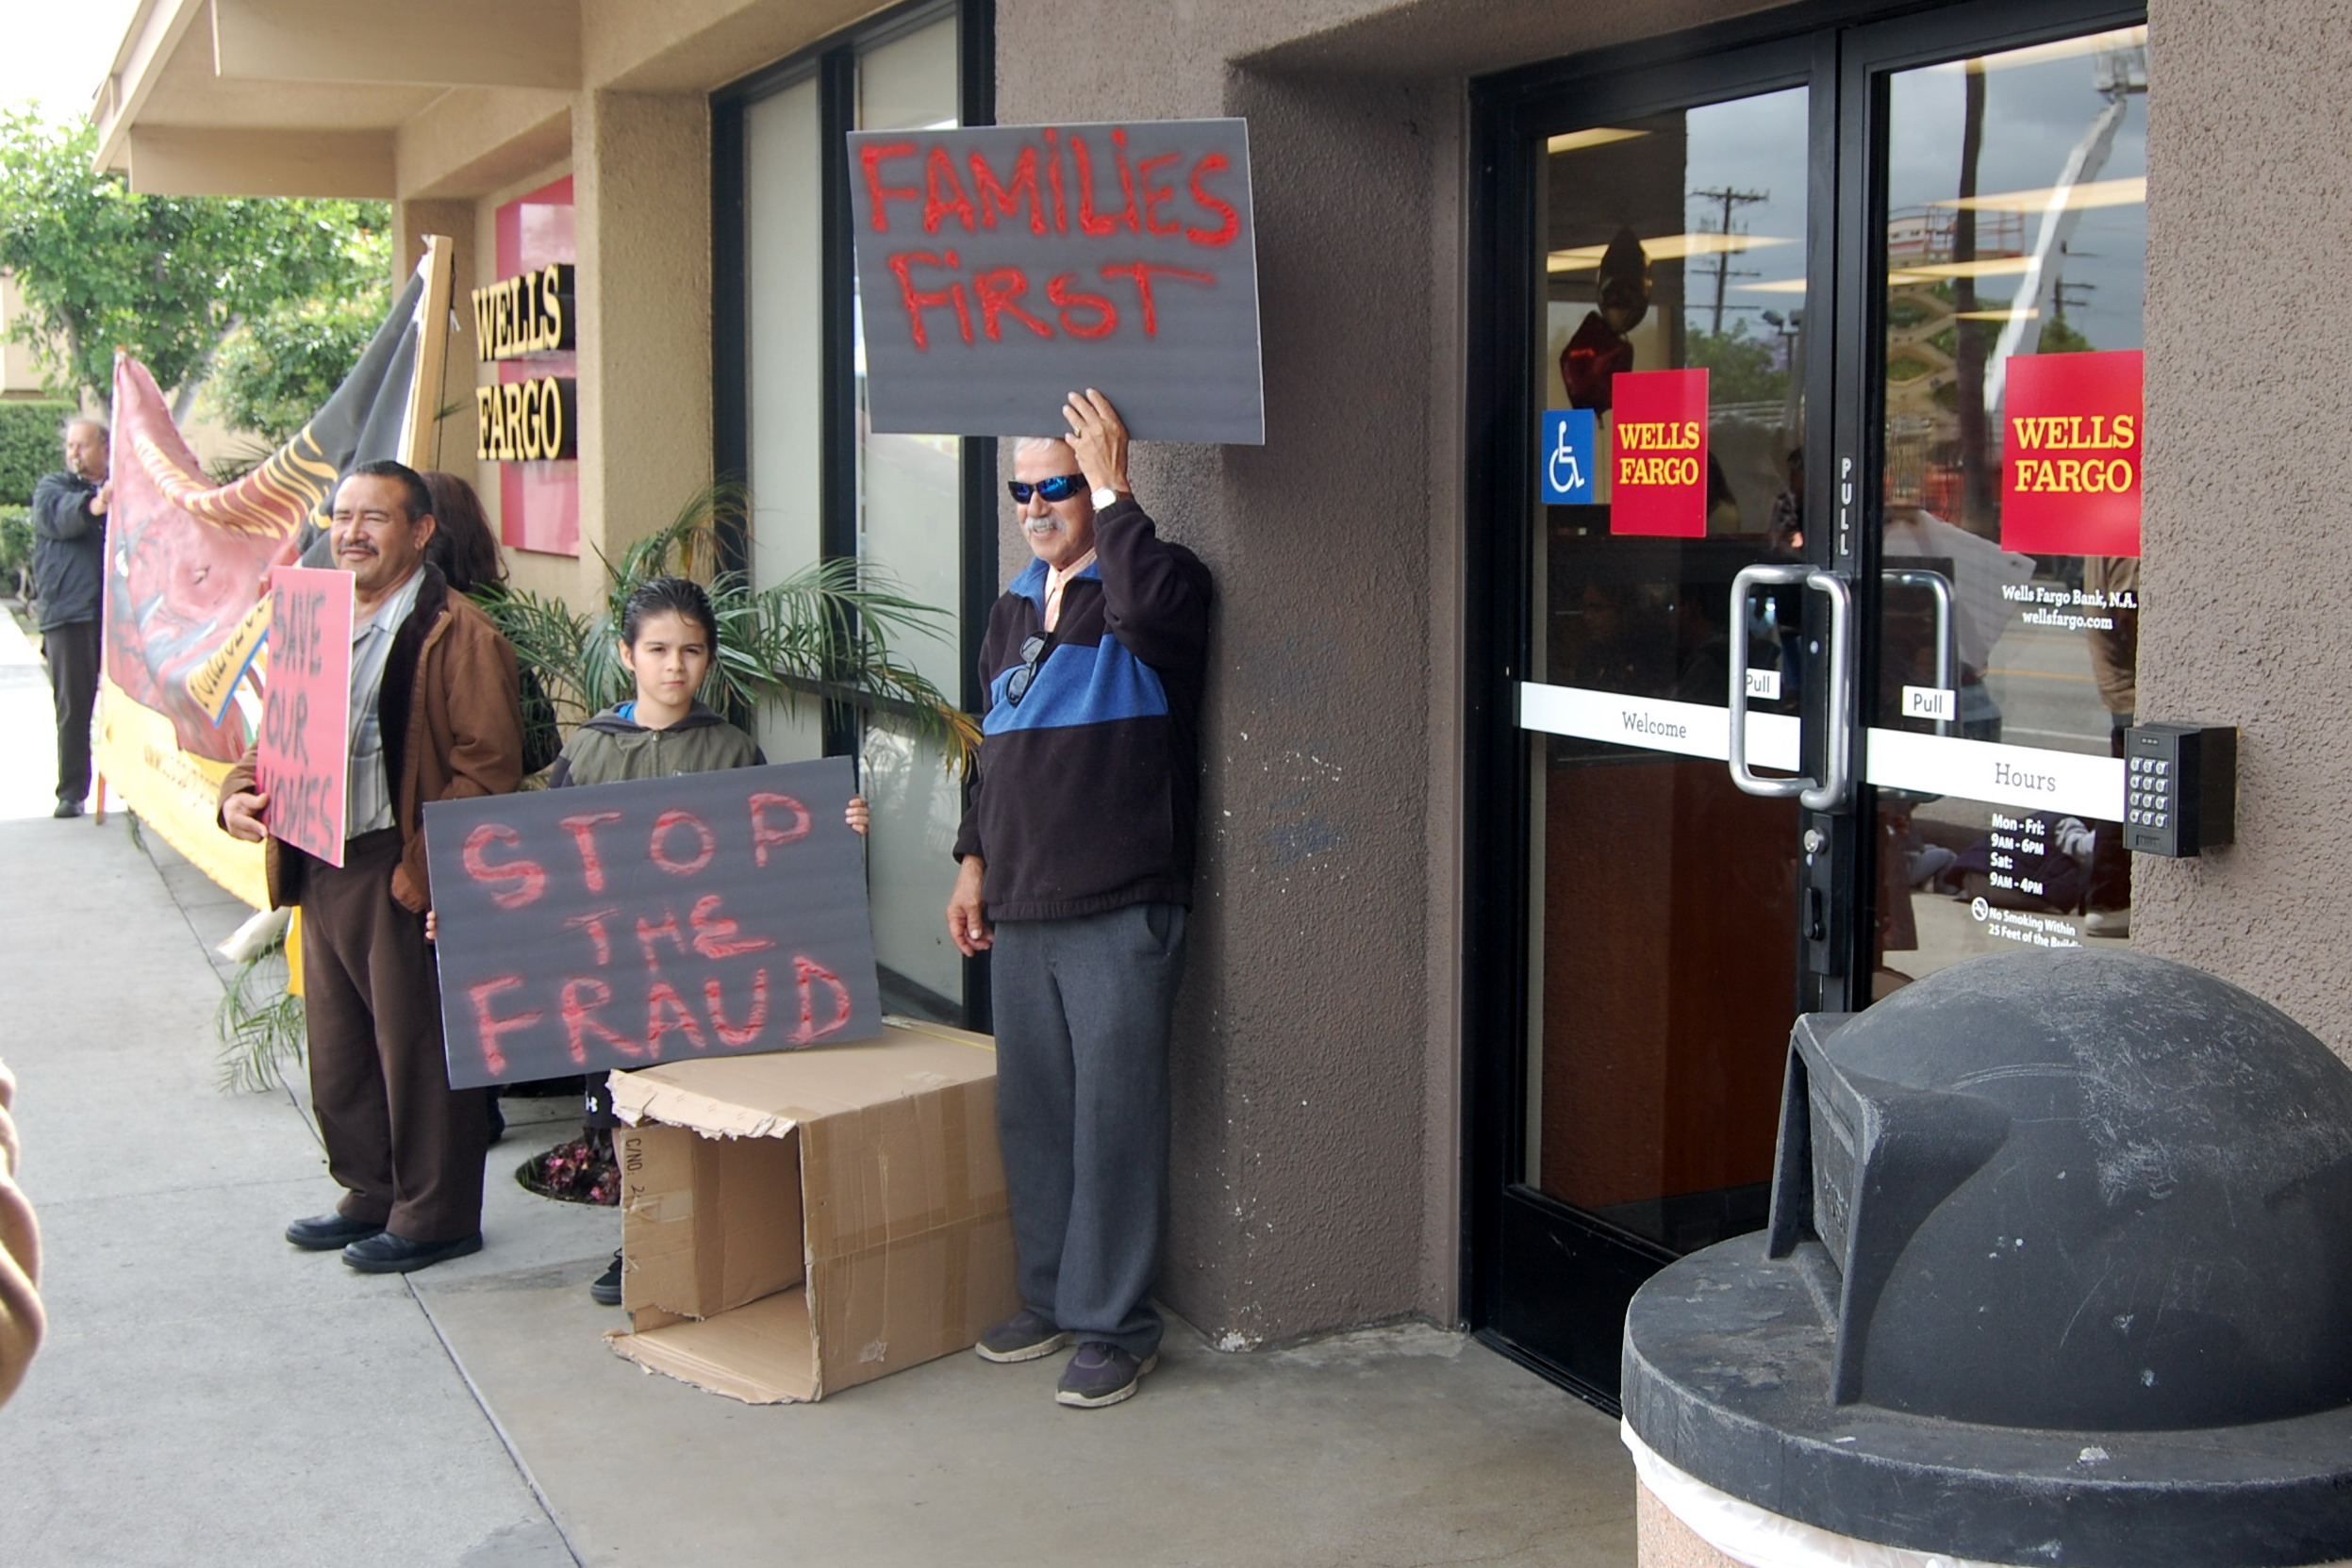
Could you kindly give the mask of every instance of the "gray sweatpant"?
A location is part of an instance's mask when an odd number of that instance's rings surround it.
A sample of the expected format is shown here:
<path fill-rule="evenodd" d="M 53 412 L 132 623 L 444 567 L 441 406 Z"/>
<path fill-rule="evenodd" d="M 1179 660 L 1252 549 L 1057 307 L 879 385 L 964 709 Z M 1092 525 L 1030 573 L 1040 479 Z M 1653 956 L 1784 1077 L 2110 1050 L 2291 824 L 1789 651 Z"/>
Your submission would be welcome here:
<path fill-rule="evenodd" d="M 1085 1340 L 1114 1344 L 1140 1358 L 1155 1353 L 1164 1325 L 1150 1298 L 1166 1226 L 1169 1132 L 1168 1050 L 1171 1014 L 1183 969 L 1186 911 L 1177 904 L 1151 902 L 1073 919 L 1000 922 L 994 929 L 992 982 L 998 1057 L 999 1121 L 1024 1304 Z"/>

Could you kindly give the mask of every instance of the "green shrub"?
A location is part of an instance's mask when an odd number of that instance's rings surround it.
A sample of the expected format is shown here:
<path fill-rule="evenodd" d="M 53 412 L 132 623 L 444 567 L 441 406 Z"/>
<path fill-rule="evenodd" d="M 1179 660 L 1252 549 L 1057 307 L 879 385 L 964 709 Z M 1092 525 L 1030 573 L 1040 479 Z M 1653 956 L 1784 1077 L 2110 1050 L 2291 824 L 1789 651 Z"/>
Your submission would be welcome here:
<path fill-rule="evenodd" d="M 949 766 L 960 772 L 977 752 L 978 726 L 897 652 L 895 639 L 913 635 L 945 638 L 948 613 L 902 597 L 869 565 L 838 557 L 823 559 L 762 590 L 743 571 L 717 571 L 706 583 L 721 635 L 702 698 L 721 712 L 749 712 L 771 697 L 793 706 L 812 700 L 897 717 L 942 746 Z M 750 495 L 738 485 L 721 483 L 698 493 L 671 524 L 604 562 L 607 598 L 598 613 L 579 614 L 561 602 L 491 583 L 472 595 L 513 647 L 529 688 L 536 683 L 544 713 L 568 728 L 631 695 L 634 681 L 619 658 L 616 631 L 632 590 L 650 579 L 674 573 L 699 576 L 717 559 L 719 534 L 749 515 Z"/>
<path fill-rule="evenodd" d="M 0 402 L 0 505 L 24 505 L 29 503 L 33 487 L 41 476 L 63 469 L 61 423 L 79 410 L 75 404 L 58 399 L 20 402 Z"/>
<path fill-rule="evenodd" d="M 0 593 L 16 593 L 21 575 L 28 569 L 33 539 L 29 509 L 23 506 L 0 503 Z"/>

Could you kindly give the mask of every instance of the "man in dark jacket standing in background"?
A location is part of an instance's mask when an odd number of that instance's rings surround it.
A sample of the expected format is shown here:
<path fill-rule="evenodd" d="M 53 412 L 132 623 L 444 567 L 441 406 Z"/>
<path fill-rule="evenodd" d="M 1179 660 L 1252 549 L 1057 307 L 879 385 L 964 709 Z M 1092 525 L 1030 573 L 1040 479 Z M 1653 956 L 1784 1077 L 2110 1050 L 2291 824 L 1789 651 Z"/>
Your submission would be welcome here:
<path fill-rule="evenodd" d="M 107 514 L 111 499 L 108 432 L 99 421 L 77 417 L 63 427 L 66 470 L 40 479 L 32 497 L 33 563 L 39 622 L 51 685 L 57 728 L 58 772 L 55 817 L 81 816 L 91 784 L 91 724 L 99 678 L 101 637 L 100 616 Z"/>
<path fill-rule="evenodd" d="M 950 937 L 966 955 L 991 949 L 1000 1122 L 1024 1310 L 983 1335 L 978 1353 L 992 1362 L 1026 1362 L 1079 1343 L 1058 1386 L 1058 1403 L 1090 1409 L 1128 1399 L 1155 1362 L 1163 1321 L 1150 1298 L 1165 1228 L 1169 1145 L 1168 1048 L 1191 895 L 1199 779 L 1198 725 L 1214 588 L 1207 569 L 1190 551 L 1163 539 L 1129 490 L 1126 430 L 1108 400 L 1092 390 L 1069 398 L 1068 438 L 1029 438 L 1018 447 L 1011 488 L 1034 560 L 992 608 L 980 665 L 988 691 L 980 777 L 954 850 L 961 867 L 947 912 Z"/>

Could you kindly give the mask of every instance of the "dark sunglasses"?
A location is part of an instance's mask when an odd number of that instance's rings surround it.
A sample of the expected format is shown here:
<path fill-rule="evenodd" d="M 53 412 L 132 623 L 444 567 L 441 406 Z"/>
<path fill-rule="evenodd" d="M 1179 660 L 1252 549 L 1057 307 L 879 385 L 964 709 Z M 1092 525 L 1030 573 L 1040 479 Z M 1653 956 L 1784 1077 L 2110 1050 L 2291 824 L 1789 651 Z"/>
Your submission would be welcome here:
<path fill-rule="evenodd" d="M 1034 492 L 1049 503 L 1060 503 L 1085 489 L 1085 479 L 1081 473 L 1052 477 L 1033 484 L 1018 481 L 1007 481 L 1007 488 L 1018 504 L 1026 504 Z"/>
<path fill-rule="evenodd" d="M 1047 647 L 1047 638 L 1038 635 L 1031 635 L 1022 644 L 1020 652 L 1023 662 L 1008 682 L 1006 694 L 1008 705 L 1018 706 L 1034 682 L 1039 662 Z"/>

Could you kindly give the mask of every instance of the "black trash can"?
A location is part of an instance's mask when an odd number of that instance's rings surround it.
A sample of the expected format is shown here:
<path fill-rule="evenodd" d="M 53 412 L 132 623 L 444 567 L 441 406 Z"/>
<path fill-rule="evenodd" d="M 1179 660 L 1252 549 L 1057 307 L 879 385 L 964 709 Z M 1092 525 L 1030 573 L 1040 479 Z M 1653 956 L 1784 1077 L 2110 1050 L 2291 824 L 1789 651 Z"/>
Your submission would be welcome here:
<path fill-rule="evenodd" d="M 1800 1018 L 1790 1055 L 1769 1230 L 1681 1259 L 1632 1300 L 1623 1352 L 1623 1409 L 1637 1455 L 1751 1508 L 1844 1538 L 1990 1563 L 2178 1568 L 2331 1563 L 2352 1558 L 2352 1073 L 2304 1028 L 2247 993 L 2185 966 L 2125 952 L 2023 951 L 1977 959 L 1928 977 L 1863 1015 Z"/>

